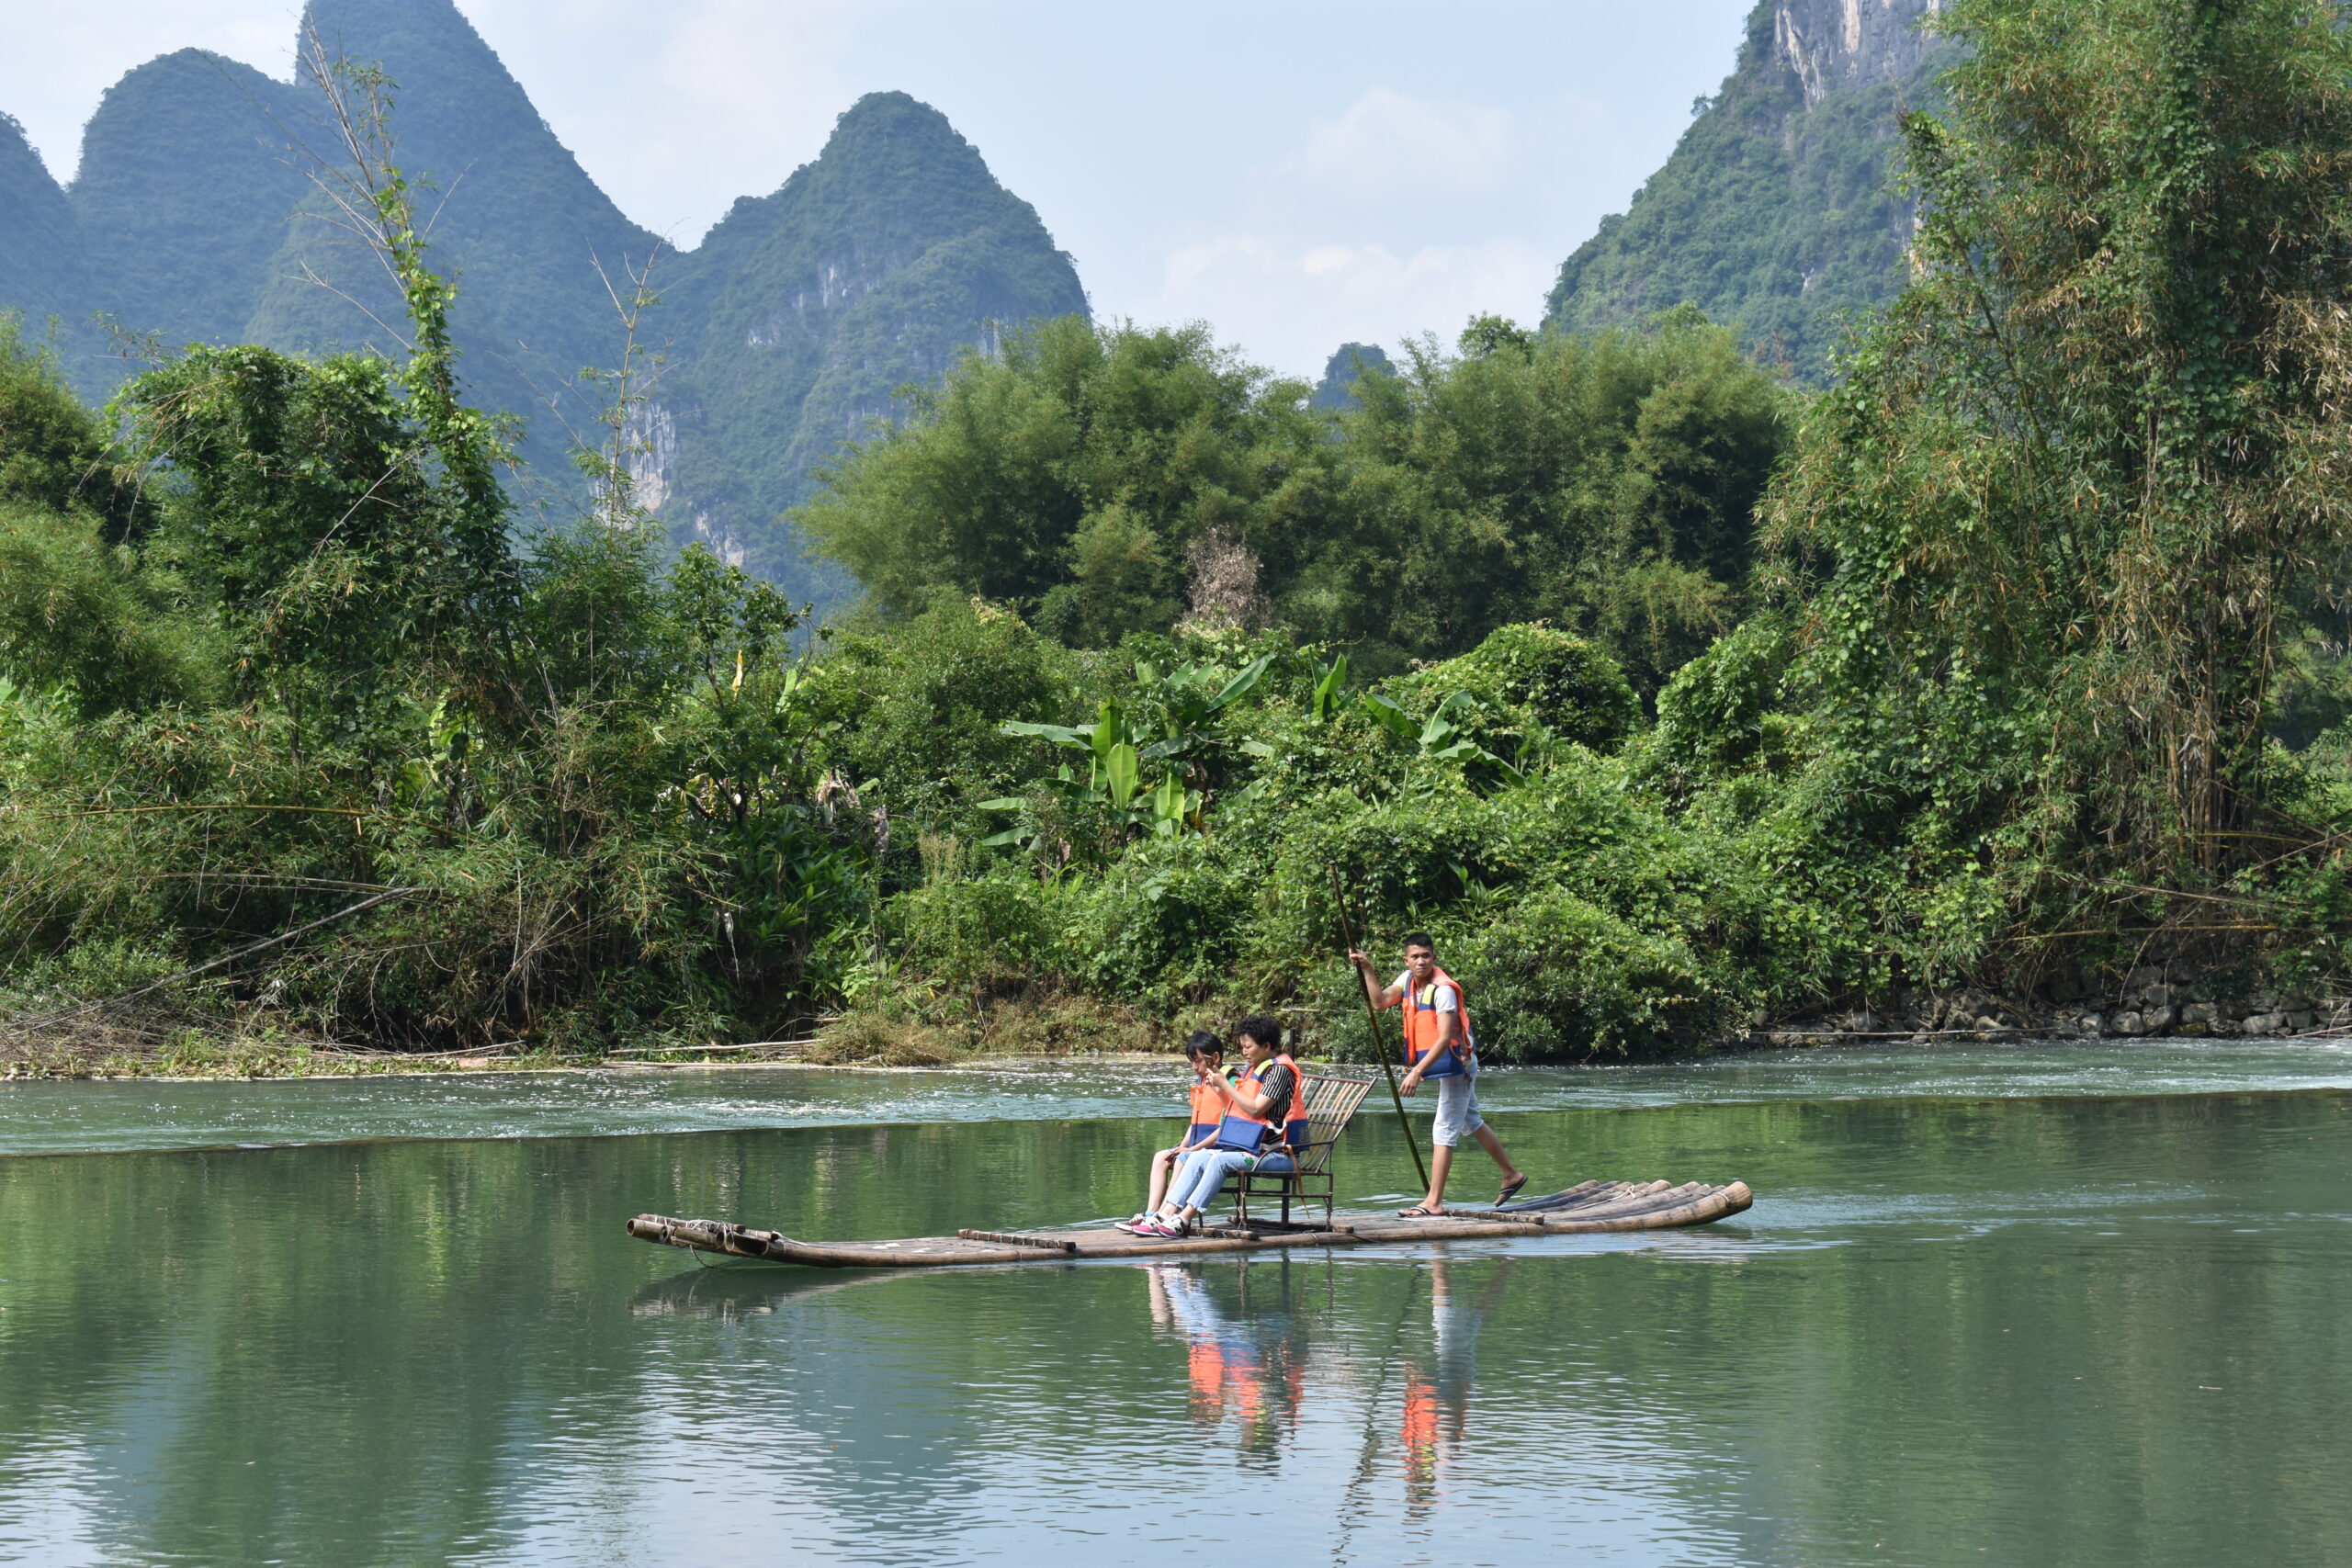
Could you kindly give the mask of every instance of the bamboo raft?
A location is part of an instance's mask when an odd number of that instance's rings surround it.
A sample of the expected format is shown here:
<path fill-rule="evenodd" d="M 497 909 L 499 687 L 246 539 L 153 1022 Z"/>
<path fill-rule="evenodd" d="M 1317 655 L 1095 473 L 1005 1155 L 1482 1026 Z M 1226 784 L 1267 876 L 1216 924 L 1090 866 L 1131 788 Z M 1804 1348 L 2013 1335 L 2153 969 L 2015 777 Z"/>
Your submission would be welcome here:
<path fill-rule="evenodd" d="M 1211 1224 L 1185 1239 L 1138 1237 L 1108 1227 L 1012 1232 L 962 1230 L 954 1235 L 816 1244 L 723 1221 L 639 1214 L 628 1222 L 628 1234 L 643 1241 L 738 1258 L 830 1269 L 900 1269 L 1041 1263 L 1211 1254 L 1300 1247 L 1329 1247 L 1510 1236 L 1644 1231 L 1704 1224 L 1747 1210 L 1754 1200 L 1745 1182 L 1723 1185 L 1592 1181 L 1500 1209 L 1451 1210 L 1442 1218 L 1415 1219 L 1341 1214 L 1328 1224 L 1254 1219 L 1246 1224 Z"/>

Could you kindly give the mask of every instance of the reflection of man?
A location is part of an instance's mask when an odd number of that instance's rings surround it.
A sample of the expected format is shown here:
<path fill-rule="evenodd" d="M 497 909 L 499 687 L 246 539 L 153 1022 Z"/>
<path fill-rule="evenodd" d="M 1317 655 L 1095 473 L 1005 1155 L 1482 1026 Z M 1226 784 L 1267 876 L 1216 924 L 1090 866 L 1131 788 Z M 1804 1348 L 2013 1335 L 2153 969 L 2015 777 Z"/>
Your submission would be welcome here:
<path fill-rule="evenodd" d="M 1469 1397 L 1476 1374 L 1476 1340 L 1485 1317 L 1499 1301 L 1514 1259 L 1498 1259 L 1485 1285 L 1473 1295 L 1457 1289 L 1449 1260 L 1442 1258 L 1432 1263 L 1432 1356 L 1408 1360 L 1401 1433 L 1408 1504 L 1423 1506 L 1437 1500 L 1440 1464 L 1448 1450 L 1458 1447 L 1465 1432 Z"/>

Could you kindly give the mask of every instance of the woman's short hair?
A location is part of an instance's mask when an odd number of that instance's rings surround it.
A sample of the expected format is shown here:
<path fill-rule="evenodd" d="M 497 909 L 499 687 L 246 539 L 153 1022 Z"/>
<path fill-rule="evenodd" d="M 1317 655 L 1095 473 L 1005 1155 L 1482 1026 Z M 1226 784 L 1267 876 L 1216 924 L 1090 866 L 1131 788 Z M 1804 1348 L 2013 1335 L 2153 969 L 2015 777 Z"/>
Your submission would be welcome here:
<path fill-rule="evenodd" d="M 1225 1045 L 1216 1035 L 1205 1031 L 1196 1031 L 1184 1043 L 1183 1053 L 1189 1059 L 1208 1055 L 1223 1055 Z"/>
<path fill-rule="evenodd" d="M 1278 1020 L 1263 1015 L 1250 1015 L 1238 1021 L 1233 1028 L 1233 1036 L 1238 1043 L 1246 1037 L 1278 1051 L 1283 1044 L 1283 1031 Z"/>

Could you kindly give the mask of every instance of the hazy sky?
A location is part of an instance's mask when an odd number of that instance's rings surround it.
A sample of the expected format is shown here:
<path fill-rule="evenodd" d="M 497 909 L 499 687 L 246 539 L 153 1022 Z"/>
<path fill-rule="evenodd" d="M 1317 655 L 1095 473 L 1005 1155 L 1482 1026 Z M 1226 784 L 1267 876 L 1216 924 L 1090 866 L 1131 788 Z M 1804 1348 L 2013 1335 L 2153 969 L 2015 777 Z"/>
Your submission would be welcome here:
<path fill-rule="evenodd" d="M 1151 323 L 1203 318 L 1255 358 L 1290 372 L 1316 372 L 1335 344 L 1433 330 L 1449 338 L 1473 312 L 1494 310 L 1532 321 L 1560 261 L 1652 173 L 1732 63 L 1750 0 L 1482 0 L 1125 4 L 933 0 L 457 0 L 583 164 L 632 218 L 689 248 L 738 195 L 767 193 L 820 150 L 835 117 L 863 92 L 900 88 L 941 108 L 1072 254 L 1098 313 Z M 60 178 L 71 177 L 82 123 L 121 73 L 153 55 L 193 44 L 289 75 L 295 0 L 16 0 L 0 71 L 0 109 L 14 113 Z"/>

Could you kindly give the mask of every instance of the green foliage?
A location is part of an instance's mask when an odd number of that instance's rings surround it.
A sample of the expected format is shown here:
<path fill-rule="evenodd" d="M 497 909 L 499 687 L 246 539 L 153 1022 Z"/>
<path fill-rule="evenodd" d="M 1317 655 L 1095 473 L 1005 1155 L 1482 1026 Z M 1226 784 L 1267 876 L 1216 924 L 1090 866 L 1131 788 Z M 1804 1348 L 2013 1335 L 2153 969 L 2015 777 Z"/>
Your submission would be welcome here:
<path fill-rule="evenodd" d="M 92 716 L 130 704 L 179 701 L 217 686 L 219 660 L 200 626 L 178 613 L 169 577 L 140 560 L 131 545 L 154 525 L 155 512 L 102 436 L 100 422 L 64 387 L 49 355 L 28 350 L 13 319 L 0 314 L 0 673 L 23 689 L 62 693 L 77 711 Z"/>
<path fill-rule="evenodd" d="M 1645 333 L 1608 331 L 1591 338 L 1523 335 L 1501 322 L 1473 323 L 1459 358 L 1417 344 L 1403 375 L 1359 384 L 1363 411 L 1343 420 L 1336 511 L 1348 526 L 1300 562 L 1300 583 L 1275 597 L 1293 621 L 1317 639 L 1382 644 L 1422 659 L 1466 650 L 1498 625 L 1544 617 L 1600 642 L 1645 693 L 1736 618 L 1751 555 L 1751 515 L 1785 441 L 1792 408 L 1785 393 L 1740 356 L 1731 334 L 1686 311 Z M 1277 577 L 1293 558 L 1268 553 Z"/>
<path fill-rule="evenodd" d="M 1816 409 L 1775 513 L 1789 546 L 1822 567 L 1807 593 L 1808 666 L 1842 725 L 1840 746 L 1877 761 L 1894 798 L 1927 804 L 1964 832 L 2032 819 L 2041 843 L 2063 853 L 2118 844 L 2140 882 L 2181 859 L 2215 870 L 2237 862 L 2262 800 L 2269 679 L 2282 610 L 2307 583 L 2338 581 L 2352 518 L 2341 502 L 2352 448 L 2340 411 L 2348 359 L 2340 313 L 2352 228 L 2352 49 L 2318 6 L 2020 6 L 1976 0 L 1947 9 L 1945 23 L 1973 52 L 1948 79 L 1957 121 L 1908 120 L 1913 163 L 1931 198 L 1918 252 L 1926 273 Z"/>
<path fill-rule="evenodd" d="M 1781 616 L 1767 611 L 1754 615 L 1681 669 L 1659 694 L 1652 753 L 1693 774 L 1713 778 L 1788 760 L 1793 728 L 1783 686 L 1797 650 L 1787 622 Z"/>
<path fill-rule="evenodd" d="M 1023 825 L 980 847 L 924 847 L 924 882 L 890 904 L 904 985 L 1018 993 L 1063 987 L 1170 1016 L 1218 998 L 1238 1006 L 1289 999 L 1343 1021 L 1354 1008 L 1335 964 L 1339 935 L 1325 868 L 1338 866 L 1379 941 L 1422 922 L 1447 930 L 1457 971 L 1476 988 L 1497 1062 L 1696 1043 L 1785 979 L 1693 957 L 1747 904 L 1717 869 L 1731 866 L 1633 794 L 1618 766 L 1562 733 L 1600 715 L 1611 739 L 1639 718 L 1628 687 L 1601 654 L 1550 627 L 1506 627 L 1478 655 L 1349 694 L 1340 660 L 1258 652 L 1234 634 L 1122 654 L 1094 728 L 1024 722 L 1005 728 L 1040 742 L 1029 796 L 988 804 L 1023 808 Z M 1155 764 L 1181 777 L 1195 815 L 1171 831 L 1140 798 Z M 1523 768 L 1489 751 L 1486 739 L 1510 748 Z M 1347 1033 L 1322 1043 L 1352 1050 Z"/>
<path fill-rule="evenodd" d="M 1077 678 L 1077 662 L 1067 651 L 1031 630 L 1015 615 L 983 604 L 944 596 L 891 628 L 842 634 L 809 674 L 809 710 L 820 739 L 822 762 L 839 778 L 916 830 L 966 836 L 989 832 L 994 826 L 976 803 L 1012 793 L 1027 782 L 1032 746 L 1001 729 L 1010 720 L 1052 708 Z M 899 840 L 910 852 L 915 834 L 901 830 Z"/>
<path fill-rule="evenodd" d="M 1025 843 L 1034 850 L 1057 838 L 1062 853 L 1080 852 L 1089 860 L 1114 849 L 1131 830 L 1167 839 L 1205 831 L 1204 809 L 1211 795 L 1233 784 L 1264 745 L 1236 733 L 1229 721 L 1280 660 L 1289 662 L 1282 649 L 1264 651 L 1236 668 L 1233 637 L 1194 636 L 1170 642 L 1137 637 L 1125 650 L 1131 658 L 1119 694 L 1102 699 L 1091 726 L 1015 720 L 1000 727 L 1004 736 L 1036 739 L 1084 758 L 1086 772 L 1081 779 L 1072 761 L 1062 761 L 1023 797 L 1008 796 L 982 803 L 983 809 L 1026 812 L 1031 821 L 991 837 L 990 844 Z M 1165 671 L 1158 660 L 1173 656 L 1183 661 Z"/>
<path fill-rule="evenodd" d="M 0 913 L 0 953 L 40 972 L 91 979 L 74 956 L 94 942 L 128 943 L 212 976 L 162 998 L 260 1010 L 318 1032 L 410 1043 L 549 1035 L 583 1042 L 649 1030 L 690 1038 L 785 1022 L 843 982 L 874 884 L 865 869 L 880 846 L 864 819 L 835 820 L 815 755 L 819 721 L 789 640 L 799 615 L 773 588 L 697 549 L 664 565 L 649 520 L 626 509 L 515 549 L 497 475 L 502 432 L 458 395 L 449 285 L 425 265 L 408 183 L 391 161 L 379 77 L 352 70 L 334 78 L 356 164 L 347 210 L 402 290 L 412 351 L 397 365 L 362 355 L 311 361 L 261 349 L 191 349 L 132 383 L 118 404 L 160 513 L 155 527 L 112 545 L 89 516 L 0 507 L 0 665 L 13 680 L 0 708 L 0 865 L 13 895 Z M 25 473 L 49 448 L 19 424 L 0 444 L 0 465 Z M 185 655 L 209 635 L 223 643 L 209 668 Z"/>
<path fill-rule="evenodd" d="M 893 902 L 888 915 L 897 962 L 929 985 L 961 989 L 968 987 L 1019 989 L 1024 976 L 1034 975 L 1059 956 L 1052 902 L 1034 879 L 1005 862 L 975 865 L 962 840 L 927 835 L 919 843 L 924 872 L 920 883 Z"/>
<path fill-rule="evenodd" d="M 1633 924 L 1560 888 L 1539 891 L 1473 937 L 1453 961 L 1483 981 L 1475 1015 L 1483 1030 L 1508 1043 L 1498 1058 L 1538 1061 L 1695 1046 L 1703 1043 L 1727 1022 L 1717 978 L 1683 940 Z"/>
<path fill-rule="evenodd" d="M 943 589 L 1014 606 L 1072 646 L 1108 647 L 1129 630 L 1164 631 L 1182 610 L 1186 556 L 1213 535 L 1246 539 L 1281 525 L 1295 502 L 1296 470 L 1315 471 L 1325 427 L 1301 406 L 1304 388 L 1272 379 L 1215 347 L 1204 329 L 1095 328 L 1069 317 L 1006 340 L 996 357 L 969 351 L 938 390 L 917 395 L 910 422 L 860 448 L 827 475 L 830 488 L 795 515 L 822 551 L 855 573 L 883 607 L 903 614 Z"/>
<path fill-rule="evenodd" d="M 130 705 L 167 705 L 198 700 L 218 685 L 220 655 L 200 626 L 179 615 L 126 547 L 106 544 L 86 515 L 61 515 L 0 502 L 0 673 L 25 690 L 61 692 L 77 711 L 90 717 Z"/>
<path fill-rule="evenodd" d="M 54 513 L 79 512 L 97 517 L 112 538 L 127 540 L 151 519 L 141 504 L 136 487 L 112 458 L 98 422 L 64 384 L 52 355 L 26 344 L 19 318 L 0 310 L 0 502 L 14 502 Z"/>
<path fill-rule="evenodd" d="M 1204 624 L 1283 625 L 1302 638 L 1350 648 L 1374 671 L 1465 651 L 1501 624 L 1544 615 L 1597 638 L 1647 692 L 1735 616 L 1750 556 L 1750 516 L 1787 434 L 1788 398 L 1738 355 L 1731 334 L 1684 313 L 1647 333 L 1611 332 L 1590 341 L 1532 336 L 1498 319 L 1474 324 L 1458 356 L 1419 344 L 1404 371 L 1357 383 L 1356 408 L 1331 418 L 1306 405 L 1303 389 L 1245 367 L 1199 330 L 1148 332 L 1061 321 L 1008 342 L 1000 356 L 969 355 L 903 426 L 863 448 L 830 476 L 830 489 L 797 514 L 825 553 L 854 572 L 882 608 L 903 615 L 942 590 L 1010 604 L 1066 644 L 1103 649 L 1133 632 L 1163 632 L 1185 614 Z"/>
<path fill-rule="evenodd" d="M 1591 642 L 1542 624 L 1521 624 L 1499 627 L 1469 653 L 1433 666 L 1396 683 L 1402 692 L 1437 695 L 1462 694 L 1499 712 L 1511 712 L 1550 738 L 1600 750 L 1609 750 L 1633 733 L 1642 719 L 1641 708 L 1623 672 L 1610 656 Z"/>

